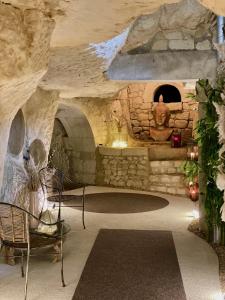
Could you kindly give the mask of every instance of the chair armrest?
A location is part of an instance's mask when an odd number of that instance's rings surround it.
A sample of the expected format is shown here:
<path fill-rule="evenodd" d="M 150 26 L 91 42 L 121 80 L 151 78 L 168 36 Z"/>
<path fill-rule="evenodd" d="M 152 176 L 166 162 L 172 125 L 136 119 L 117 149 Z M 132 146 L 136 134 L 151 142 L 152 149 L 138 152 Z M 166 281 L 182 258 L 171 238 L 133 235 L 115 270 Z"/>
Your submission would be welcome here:
<path fill-rule="evenodd" d="M 0 204 L 3 204 L 9 206 L 14 207 L 22 211 L 28 215 L 29 216 L 33 218 L 38 221 L 44 225 L 50 226 L 59 224 L 64 222 L 64 220 L 59 220 L 53 223 L 47 223 L 43 221 L 28 211 L 16 205 L 8 203 L 2 202 L 0 202 Z"/>
<path fill-rule="evenodd" d="M 40 219 L 28 211 L 25 211 L 28 215 L 32 217 L 40 223 L 44 225 L 49 226 L 57 225 L 64 222 L 64 220 L 57 220 L 56 222 L 52 223 L 48 223 Z"/>
<path fill-rule="evenodd" d="M 43 221 L 42 220 L 35 217 L 35 219 L 37 219 L 40 223 L 44 225 L 49 226 L 57 225 L 64 222 L 64 220 L 60 220 L 53 223 L 47 223 Z"/>

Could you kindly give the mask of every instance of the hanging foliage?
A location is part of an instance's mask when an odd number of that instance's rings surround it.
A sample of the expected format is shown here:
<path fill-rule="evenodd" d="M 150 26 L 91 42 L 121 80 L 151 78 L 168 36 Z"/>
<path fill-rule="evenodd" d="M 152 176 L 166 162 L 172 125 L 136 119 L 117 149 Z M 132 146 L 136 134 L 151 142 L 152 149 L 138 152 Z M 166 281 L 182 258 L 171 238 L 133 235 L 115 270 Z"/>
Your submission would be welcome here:
<path fill-rule="evenodd" d="M 196 83 L 200 90 L 202 90 L 207 98 L 204 103 L 205 107 L 205 117 L 198 121 L 197 128 L 196 127 L 197 135 L 197 141 L 202 150 L 201 153 L 202 164 L 201 167 L 206 177 L 206 189 L 205 208 L 209 232 L 214 224 L 221 225 L 221 215 L 220 211 L 223 203 L 223 192 L 219 190 L 216 184 L 216 179 L 220 163 L 219 152 L 222 145 L 219 139 L 219 134 L 217 126 L 218 119 L 218 115 L 216 111 L 215 104 L 221 105 L 223 102 L 221 96 L 224 84 L 224 80 L 218 79 L 214 88 L 210 85 L 208 80 L 200 80 Z M 198 95 L 199 99 L 202 95 Z"/>
<path fill-rule="evenodd" d="M 181 166 L 181 170 L 185 175 L 185 177 L 187 181 L 187 183 L 194 182 L 198 176 L 199 169 L 199 165 L 197 161 L 193 160 L 186 160 Z"/>

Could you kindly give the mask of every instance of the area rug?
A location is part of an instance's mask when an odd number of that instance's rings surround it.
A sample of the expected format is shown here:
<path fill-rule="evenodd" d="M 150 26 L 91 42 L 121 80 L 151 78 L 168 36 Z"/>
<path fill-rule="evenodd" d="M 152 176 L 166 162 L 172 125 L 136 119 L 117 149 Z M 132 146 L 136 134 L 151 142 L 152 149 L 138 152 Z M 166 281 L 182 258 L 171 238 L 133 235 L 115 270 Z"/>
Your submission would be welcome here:
<path fill-rule="evenodd" d="M 166 199 L 159 197 L 151 195 L 146 194 L 128 193 L 117 193 L 103 193 L 87 194 L 85 197 L 85 211 L 99 213 L 113 213 L 118 214 L 131 213 L 135 213 L 151 211 L 162 209 L 170 203 Z M 63 201 L 65 205 L 81 205 L 81 196 L 71 195 L 63 195 Z M 52 196 L 47 199 L 50 201 L 57 201 L 57 196 Z M 82 210 L 82 207 L 76 207 L 76 209 Z"/>
<path fill-rule="evenodd" d="M 102 229 L 99 233 L 89 256 L 72 300 L 170 300 L 184 300 L 186 299 L 174 243 L 171 231 L 122 230 L 114 230 Z"/>

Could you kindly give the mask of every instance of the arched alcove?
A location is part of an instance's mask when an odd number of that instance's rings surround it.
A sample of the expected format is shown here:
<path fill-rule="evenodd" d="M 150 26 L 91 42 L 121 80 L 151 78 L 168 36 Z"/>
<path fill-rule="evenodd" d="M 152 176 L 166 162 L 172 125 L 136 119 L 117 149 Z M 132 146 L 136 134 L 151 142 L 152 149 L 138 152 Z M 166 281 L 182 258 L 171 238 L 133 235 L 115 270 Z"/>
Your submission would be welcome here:
<path fill-rule="evenodd" d="M 19 110 L 12 121 L 9 134 L 7 153 L 5 157 L 4 172 L 2 184 L 0 192 L 0 198 L 5 202 L 14 203 L 18 199 L 22 192 L 24 187 L 24 181 L 26 181 L 27 175 L 23 165 L 21 162 L 22 157 L 21 153 L 24 145 L 25 135 L 25 125 L 24 116 L 22 110 Z"/>
<path fill-rule="evenodd" d="M 24 144 L 25 132 L 25 123 L 23 114 L 22 110 L 19 110 L 13 120 L 11 126 L 9 136 L 8 144 L 8 148 L 7 152 L 10 154 L 15 155 L 13 156 L 19 155 L 22 149 Z"/>
<path fill-rule="evenodd" d="M 164 103 L 174 103 L 181 102 L 181 95 L 179 91 L 175 86 L 167 84 L 163 85 L 162 85 L 157 88 L 154 94 L 154 102 L 158 102 L 159 100 L 160 95 L 162 95 L 164 100 Z"/>
<path fill-rule="evenodd" d="M 56 114 L 53 133 L 51 143 L 49 158 L 51 164 L 63 170 L 66 175 L 71 179 L 73 183 L 82 182 L 91 184 L 95 184 L 96 169 L 95 146 L 95 142 L 92 130 L 88 121 L 88 120 L 82 111 L 78 108 L 64 105 L 60 105 Z"/>

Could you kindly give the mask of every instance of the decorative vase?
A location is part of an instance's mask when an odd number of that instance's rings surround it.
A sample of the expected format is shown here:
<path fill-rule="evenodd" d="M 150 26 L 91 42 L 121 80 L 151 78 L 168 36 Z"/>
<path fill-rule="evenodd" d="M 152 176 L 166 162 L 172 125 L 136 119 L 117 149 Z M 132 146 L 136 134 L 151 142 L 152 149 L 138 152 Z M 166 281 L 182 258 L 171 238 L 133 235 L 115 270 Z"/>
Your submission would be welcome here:
<path fill-rule="evenodd" d="M 31 191 L 30 194 L 29 211 L 32 214 L 36 217 L 38 218 L 39 216 L 39 206 L 38 191 Z M 35 229 L 37 228 L 39 223 L 38 220 L 37 220 L 30 216 L 29 225 L 30 223 L 30 228 Z"/>

